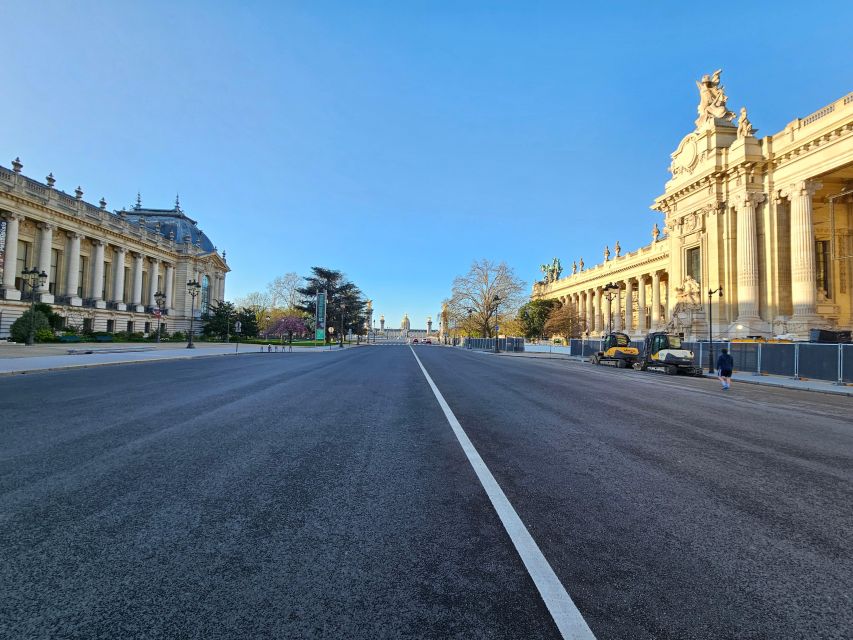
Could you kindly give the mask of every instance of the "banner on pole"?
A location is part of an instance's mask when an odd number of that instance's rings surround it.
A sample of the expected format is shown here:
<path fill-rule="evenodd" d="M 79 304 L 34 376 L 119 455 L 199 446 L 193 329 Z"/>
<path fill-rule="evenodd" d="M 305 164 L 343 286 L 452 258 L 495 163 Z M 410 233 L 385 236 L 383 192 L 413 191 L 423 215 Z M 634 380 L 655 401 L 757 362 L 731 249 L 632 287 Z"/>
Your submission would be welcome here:
<path fill-rule="evenodd" d="M 315 340 L 325 340 L 326 334 L 326 291 L 317 292 L 315 324 Z"/>

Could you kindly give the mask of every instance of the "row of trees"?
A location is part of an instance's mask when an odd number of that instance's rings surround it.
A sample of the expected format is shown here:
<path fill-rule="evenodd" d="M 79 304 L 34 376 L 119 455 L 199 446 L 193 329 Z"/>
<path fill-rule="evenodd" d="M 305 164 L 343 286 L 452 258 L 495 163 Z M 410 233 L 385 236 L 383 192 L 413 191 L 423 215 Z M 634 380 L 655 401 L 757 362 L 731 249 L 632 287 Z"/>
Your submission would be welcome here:
<path fill-rule="evenodd" d="M 335 329 L 326 333 L 326 341 L 330 342 L 334 333 L 362 333 L 366 320 L 366 302 L 360 289 L 340 271 L 324 267 L 312 267 L 310 274 L 303 276 L 290 272 L 276 278 L 268 284 L 265 291 L 252 292 L 238 299 L 235 304 L 220 311 L 218 307 L 229 303 L 222 303 L 211 310 L 211 314 L 218 313 L 224 318 L 240 309 L 245 335 L 245 326 L 252 326 L 258 335 L 282 337 L 289 339 L 314 335 L 317 291 L 326 291 L 326 308 L 327 327 Z M 221 332 L 225 325 L 224 320 L 220 319 L 215 330 Z M 247 325 L 243 318 L 252 315 L 252 322 Z M 233 315 L 231 325 L 233 333 Z"/>
<path fill-rule="evenodd" d="M 498 263 L 485 259 L 473 262 L 468 272 L 454 279 L 451 296 L 445 302 L 447 318 L 451 332 L 459 336 L 472 336 L 493 337 L 497 326 L 501 335 L 523 335 L 529 339 L 557 336 L 568 338 L 579 338 L 585 329 L 585 322 L 567 305 L 563 306 L 554 300 L 535 300 L 527 302 L 527 286 L 504 261 Z"/>

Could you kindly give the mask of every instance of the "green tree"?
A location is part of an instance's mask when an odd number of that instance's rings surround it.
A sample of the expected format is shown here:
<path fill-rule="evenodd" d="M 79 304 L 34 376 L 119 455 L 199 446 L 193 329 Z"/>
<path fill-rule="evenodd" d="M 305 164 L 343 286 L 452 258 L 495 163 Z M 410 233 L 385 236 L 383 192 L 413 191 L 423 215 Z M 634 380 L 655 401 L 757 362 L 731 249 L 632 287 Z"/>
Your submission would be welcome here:
<path fill-rule="evenodd" d="M 237 317 L 237 312 L 234 304 L 230 302 L 221 301 L 219 302 L 212 302 L 209 307 L 209 312 L 205 319 L 205 323 L 202 331 L 205 336 L 224 340 L 228 334 L 234 335 L 234 324 Z"/>
<path fill-rule="evenodd" d="M 312 267 L 312 274 L 304 278 L 305 286 L 296 289 L 302 301 L 296 308 L 314 318 L 316 313 L 316 296 L 318 291 L 325 291 L 327 295 L 327 308 L 326 312 L 327 326 L 333 326 L 337 335 L 343 325 L 344 331 L 360 332 L 366 320 L 365 311 L 366 303 L 359 288 L 345 277 L 341 271 L 319 267 Z M 330 332 L 326 331 L 326 342 L 331 340 Z"/>
<path fill-rule="evenodd" d="M 554 308 L 556 301 L 552 300 L 536 299 L 525 304 L 519 309 L 518 318 L 521 324 L 524 335 L 527 339 L 541 338 L 544 334 L 544 328 L 550 314 Z"/>
<path fill-rule="evenodd" d="M 247 338 L 256 337 L 259 335 L 259 327 L 256 314 L 252 309 L 243 307 L 237 313 L 237 318 L 241 323 L 241 331 L 240 335 Z"/>
<path fill-rule="evenodd" d="M 31 329 L 33 320 L 33 316 L 29 309 L 22 314 L 22 316 L 13 322 L 10 328 L 10 333 L 11 337 L 14 342 L 23 343 L 27 342 Z M 48 318 L 38 307 L 43 305 L 36 305 L 34 319 L 35 323 L 34 332 L 35 338 L 40 341 L 47 335 L 43 331 L 49 332 L 51 337 L 53 336 Z M 39 340 L 40 332 L 42 339 Z"/>

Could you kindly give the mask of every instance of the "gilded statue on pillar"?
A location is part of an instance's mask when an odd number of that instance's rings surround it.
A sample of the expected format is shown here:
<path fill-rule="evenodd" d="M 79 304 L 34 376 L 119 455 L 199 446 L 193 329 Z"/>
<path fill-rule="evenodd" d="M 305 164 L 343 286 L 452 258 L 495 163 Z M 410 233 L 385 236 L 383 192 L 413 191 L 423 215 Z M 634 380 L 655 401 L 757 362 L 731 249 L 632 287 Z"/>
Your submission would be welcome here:
<path fill-rule="evenodd" d="M 724 88 L 720 83 L 721 70 L 717 69 L 711 76 L 705 74 L 701 80 L 696 82 L 700 95 L 700 100 L 697 110 L 699 116 L 695 122 L 696 126 L 700 128 L 708 122 L 712 122 L 716 119 L 721 119 L 730 122 L 735 118 L 735 114 L 727 109 L 726 103 L 727 99 Z"/>

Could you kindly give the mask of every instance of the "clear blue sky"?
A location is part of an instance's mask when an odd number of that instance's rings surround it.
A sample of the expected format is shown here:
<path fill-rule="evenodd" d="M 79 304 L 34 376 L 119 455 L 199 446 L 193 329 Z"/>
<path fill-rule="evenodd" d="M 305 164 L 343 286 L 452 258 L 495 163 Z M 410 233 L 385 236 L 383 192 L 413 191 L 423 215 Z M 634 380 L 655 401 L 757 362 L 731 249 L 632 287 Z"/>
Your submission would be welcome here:
<path fill-rule="evenodd" d="M 504 259 L 530 283 L 539 276 L 538 265 L 558 256 L 565 266 L 582 255 L 589 266 L 601 260 L 604 243 L 630 250 L 648 242 L 656 216 L 648 207 L 663 188 L 670 154 L 693 125 L 697 95 L 694 80 L 721 67 L 733 111 L 745 105 L 760 135 L 778 132 L 792 119 L 809 114 L 853 89 L 852 3 L 659 3 L 475 2 L 158 2 L 56 2 L 0 0 L 4 54 L 0 66 L 0 160 L 6 166 L 20 154 L 27 174 L 39 178 L 52 171 L 65 192 L 82 185 L 90 203 L 105 195 L 112 209 L 132 205 L 138 189 L 148 207 L 171 207 L 178 191 L 184 208 L 227 255 L 232 271 L 226 283 L 229 299 L 260 288 L 277 275 L 321 265 L 344 270 L 395 327 L 406 310 L 417 328 L 436 315 L 454 277 L 478 258 Z"/>

